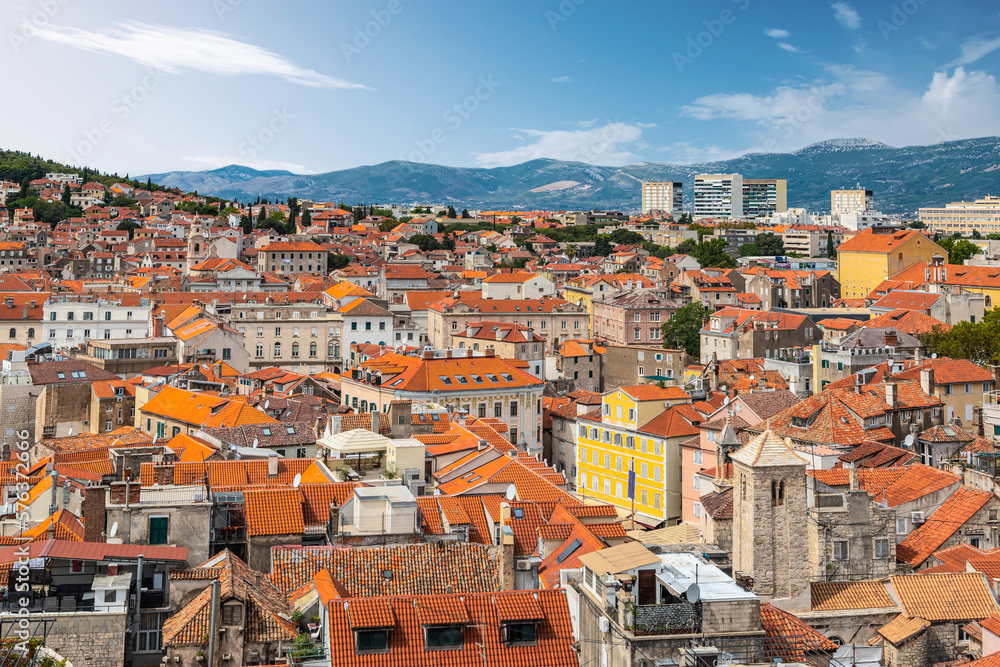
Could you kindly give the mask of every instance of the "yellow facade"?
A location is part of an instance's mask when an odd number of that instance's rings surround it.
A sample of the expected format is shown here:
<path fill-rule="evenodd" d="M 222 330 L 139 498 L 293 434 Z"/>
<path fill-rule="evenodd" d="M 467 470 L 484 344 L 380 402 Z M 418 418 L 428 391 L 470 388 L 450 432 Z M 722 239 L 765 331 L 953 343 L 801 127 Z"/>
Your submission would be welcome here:
<path fill-rule="evenodd" d="M 589 329 L 588 336 L 590 336 L 594 330 L 593 321 L 593 291 L 589 289 L 566 286 L 562 291 L 562 298 L 574 304 L 583 305 L 586 309 L 589 316 Z"/>
<path fill-rule="evenodd" d="M 930 239 L 918 233 L 908 233 L 906 239 L 896 243 L 888 244 L 882 239 L 875 239 L 879 234 L 870 234 L 871 230 L 867 230 L 838 247 L 838 280 L 841 286 L 841 297 L 845 299 L 864 299 L 879 285 L 886 280 L 892 278 L 918 262 L 929 262 L 936 253 L 947 258 L 948 253 Z M 870 238 L 873 242 L 867 243 Z"/>
<path fill-rule="evenodd" d="M 604 396 L 601 422 L 579 419 L 577 437 L 577 490 L 580 497 L 596 499 L 631 512 L 633 502 L 628 497 L 629 465 L 635 465 L 636 479 L 634 509 L 641 522 L 645 516 L 657 524 L 671 517 L 671 500 L 667 487 L 668 470 L 676 470 L 679 465 L 679 447 L 669 445 L 668 440 L 641 433 L 639 429 L 664 411 L 663 401 L 635 401 L 619 389 Z M 671 450 L 676 454 L 677 460 L 671 461 Z"/>

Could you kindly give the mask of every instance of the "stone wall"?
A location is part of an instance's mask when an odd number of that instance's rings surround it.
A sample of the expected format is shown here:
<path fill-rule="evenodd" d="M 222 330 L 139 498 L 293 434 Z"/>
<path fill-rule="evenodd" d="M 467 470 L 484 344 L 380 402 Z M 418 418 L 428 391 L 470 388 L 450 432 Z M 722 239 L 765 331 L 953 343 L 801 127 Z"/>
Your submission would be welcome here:
<path fill-rule="evenodd" d="M 918 635 L 909 639 L 898 646 L 888 641 L 883 641 L 883 667 L 924 667 L 928 666 L 927 645 L 927 632 L 923 632 Z"/>
<path fill-rule="evenodd" d="M 90 612 L 74 614 L 52 614 L 55 621 L 48 634 L 47 645 L 60 654 L 76 667 L 92 666 L 97 667 L 123 667 L 124 661 L 126 633 L 126 613 L 97 613 Z"/>
<path fill-rule="evenodd" d="M 972 619 L 962 621 L 934 624 L 926 630 L 927 640 L 927 664 L 950 661 L 957 658 L 958 644 L 958 629 L 965 625 Z"/>
<path fill-rule="evenodd" d="M 761 628 L 760 599 L 755 599 L 722 602 L 702 602 L 702 632 L 707 635 L 745 632 L 750 633 L 758 632 Z"/>

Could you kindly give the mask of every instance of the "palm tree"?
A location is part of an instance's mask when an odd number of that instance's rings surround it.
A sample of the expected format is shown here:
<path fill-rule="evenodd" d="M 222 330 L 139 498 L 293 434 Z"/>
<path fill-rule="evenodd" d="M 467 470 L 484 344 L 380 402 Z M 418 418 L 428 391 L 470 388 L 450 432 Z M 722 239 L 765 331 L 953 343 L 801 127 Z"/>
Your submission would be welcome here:
<path fill-rule="evenodd" d="M 565 246 L 565 253 L 568 258 L 572 263 L 577 253 L 577 245 L 570 243 Z"/>

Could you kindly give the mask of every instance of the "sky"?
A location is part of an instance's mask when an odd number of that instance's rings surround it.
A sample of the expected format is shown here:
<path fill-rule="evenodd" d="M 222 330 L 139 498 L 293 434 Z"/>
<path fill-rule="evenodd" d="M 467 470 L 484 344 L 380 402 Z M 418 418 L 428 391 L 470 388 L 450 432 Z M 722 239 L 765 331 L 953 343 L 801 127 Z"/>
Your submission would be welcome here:
<path fill-rule="evenodd" d="M 218 168 L 230 164 L 311 174 L 397 159 L 465 167 L 499 167 L 542 157 L 614 166 L 646 161 L 687 164 L 734 157 L 749 152 L 788 152 L 831 138 L 863 137 L 897 147 L 1000 134 L 1000 6 L 980 0 L 873 0 L 848 2 L 735 0 L 687 2 L 608 0 L 285 0 L 172 0 L 168 2 L 53 0 L 7 0 L 0 21 L 7 93 L 0 130 L 0 146 L 121 175 Z"/>

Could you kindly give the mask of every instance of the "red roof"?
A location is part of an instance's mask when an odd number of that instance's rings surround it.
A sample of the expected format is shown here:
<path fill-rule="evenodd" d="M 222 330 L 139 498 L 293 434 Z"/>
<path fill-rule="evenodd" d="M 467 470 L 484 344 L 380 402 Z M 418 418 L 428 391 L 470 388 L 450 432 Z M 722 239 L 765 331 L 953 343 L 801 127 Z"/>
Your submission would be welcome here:
<path fill-rule="evenodd" d="M 53 540 L 31 542 L 28 548 L 27 558 L 54 558 L 93 561 L 100 561 L 108 559 L 133 559 L 141 555 L 148 560 L 185 561 L 187 557 L 187 549 L 183 547 L 151 546 Z M 24 556 L 23 546 L 0 548 L 0 563 L 15 562 Z"/>

